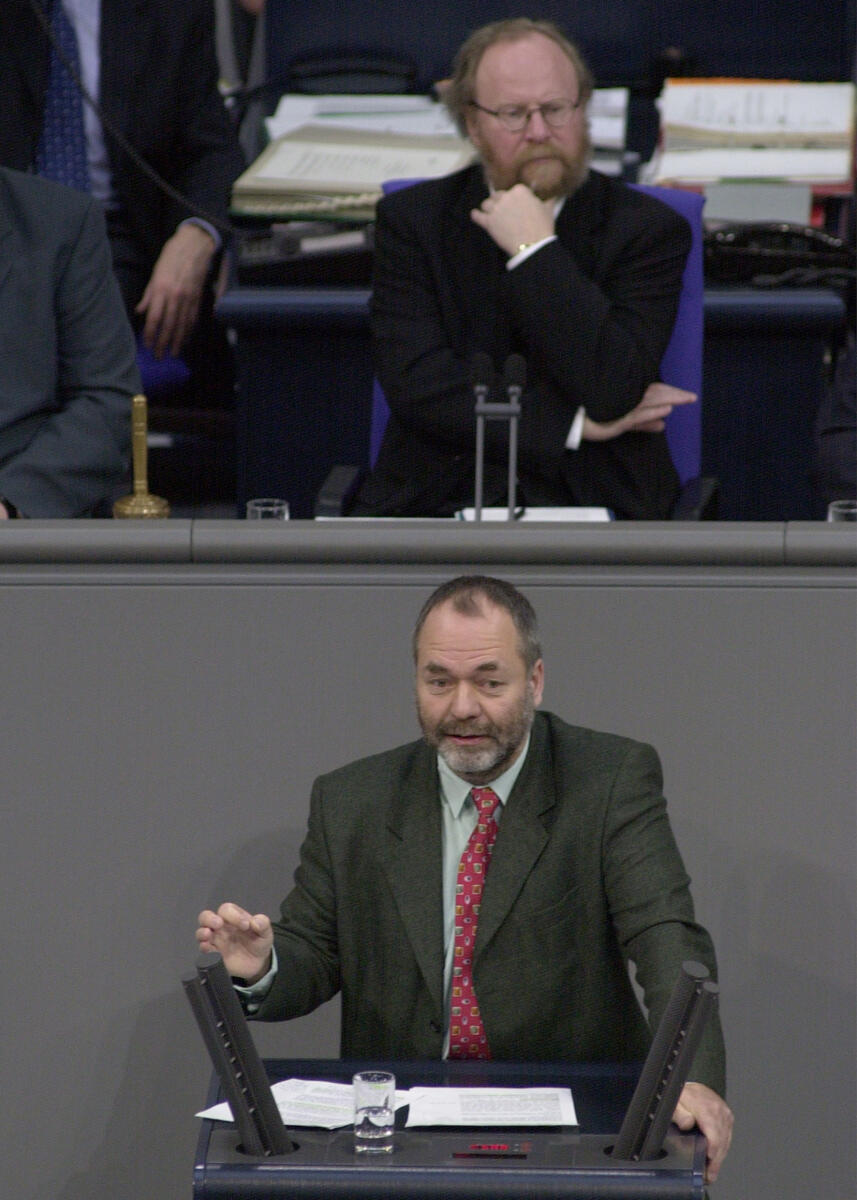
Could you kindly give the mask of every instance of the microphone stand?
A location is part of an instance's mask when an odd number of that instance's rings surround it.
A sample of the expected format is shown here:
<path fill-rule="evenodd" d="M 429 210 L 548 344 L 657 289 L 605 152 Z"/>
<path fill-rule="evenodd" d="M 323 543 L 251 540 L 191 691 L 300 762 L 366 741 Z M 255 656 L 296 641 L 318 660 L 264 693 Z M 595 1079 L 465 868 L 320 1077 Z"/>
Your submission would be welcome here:
<path fill-rule="evenodd" d="M 474 498 L 474 519 L 479 522 L 482 518 L 483 481 L 484 469 L 484 415 L 493 382 L 494 370 L 490 357 L 484 353 L 477 353 L 472 360 L 471 369 L 471 379 L 475 397 L 476 427 L 475 479 Z"/>
<path fill-rule="evenodd" d="M 482 521 L 485 423 L 489 418 L 509 421 L 508 483 L 508 520 L 513 521 L 515 515 L 518 431 L 518 421 L 521 411 L 520 401 L 526 377 L 526 365 L 522 356 L 517 354 L 509 355 L 504 366 L 503 377 L 507 403 L 490 402 L 487 398 L 490 392 L 490 374 L 485 373 L 483 360 L 488 356 L 480 354 L 474 357 L 473 384 L 476 400 L 475 406 L 476 422 L 476 444 L 474 520 Z"/>

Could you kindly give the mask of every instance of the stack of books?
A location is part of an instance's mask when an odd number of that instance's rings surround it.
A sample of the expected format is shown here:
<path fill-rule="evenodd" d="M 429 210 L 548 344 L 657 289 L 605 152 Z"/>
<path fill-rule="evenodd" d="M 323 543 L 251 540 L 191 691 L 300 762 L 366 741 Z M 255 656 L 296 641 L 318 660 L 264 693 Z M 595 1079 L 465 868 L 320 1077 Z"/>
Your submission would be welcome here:
<path fill-rule="evenodd" d="M 707 79 L 667 79 L 660 101 L 660 144 L 647 172 L 647 179 L 660 184 L 696 187 L 719 181 L 770 181 L 807 184 L 815 193 L 832 194 L 849 190 L 853 179 L 855 85 L 851 83 L 809 83 L 763 80 Z"/>

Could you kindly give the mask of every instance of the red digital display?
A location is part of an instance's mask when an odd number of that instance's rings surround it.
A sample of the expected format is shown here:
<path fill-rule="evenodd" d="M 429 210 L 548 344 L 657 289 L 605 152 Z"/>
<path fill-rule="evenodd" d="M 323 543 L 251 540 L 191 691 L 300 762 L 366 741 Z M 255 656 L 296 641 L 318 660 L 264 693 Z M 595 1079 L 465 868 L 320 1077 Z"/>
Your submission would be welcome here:
<path fill-rule="evenodd" d="M 533 1147 L 531 1142 L 509 1143 L 471 1143 L 467 1149 L 453 1150 L 452 1155 L 453 1159 L 506 1158 L 526 1158 Z"/>

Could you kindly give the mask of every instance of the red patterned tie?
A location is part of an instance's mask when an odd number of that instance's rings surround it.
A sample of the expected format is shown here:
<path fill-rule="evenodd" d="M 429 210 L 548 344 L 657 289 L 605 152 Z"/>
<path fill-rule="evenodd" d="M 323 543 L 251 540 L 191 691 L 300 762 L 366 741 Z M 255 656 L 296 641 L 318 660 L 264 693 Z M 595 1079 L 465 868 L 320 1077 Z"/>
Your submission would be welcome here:
<path fill-rule="evenodd" d="M 489 788 L 473 788 L 471 794 L 478 810 L 477 823 L 461 858 L 457 875 L 453 969 L 451 993 L 449 1057 L 487 1059 L 491 1057 L 472 980 L 472 964 L 484 879 L 498 830 L 493 814 L 499 801 L 495 792 Z"/>

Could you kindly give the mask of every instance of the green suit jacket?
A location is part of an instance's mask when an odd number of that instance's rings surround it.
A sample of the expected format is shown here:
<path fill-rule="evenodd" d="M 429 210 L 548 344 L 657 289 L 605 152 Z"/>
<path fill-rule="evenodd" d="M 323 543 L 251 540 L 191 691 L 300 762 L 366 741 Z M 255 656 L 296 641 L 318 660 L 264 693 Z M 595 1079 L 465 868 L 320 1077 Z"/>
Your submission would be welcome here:
<path fill-rule="evenodd" d="M 716 977 L 715 953 L 707 932 L 695 922 L 688 879 L 667 820 L 659 759 L 652 748 L 629 740 L 568 725 L 548 712 L 535 717 L 528 757 L 506 805 L 485 883 L 474 961 L 474 983 L 494 1059 L 612 1061 L 643 1059 L 650 1040 L 650 1030 L 629 982 L 627 961 L 632 960 L 655 1029 L 683 960 L 703 961 Z M 444 1030 L 440 804 L 435 751 L 420 741 L 347 766 L 316 780 L 295 888 L 283 903 L 274 931 L 280 970 L 257 1016 L 268 1021 L 302 1015 L 342 989 L 342 1057 L 408 1059 L 441 1056 Z M 710 1022 L 690 1076 L 724 1094 L 724 1050 L 718 1021 Z"/>

